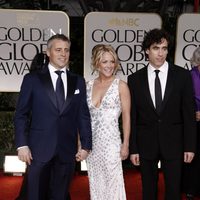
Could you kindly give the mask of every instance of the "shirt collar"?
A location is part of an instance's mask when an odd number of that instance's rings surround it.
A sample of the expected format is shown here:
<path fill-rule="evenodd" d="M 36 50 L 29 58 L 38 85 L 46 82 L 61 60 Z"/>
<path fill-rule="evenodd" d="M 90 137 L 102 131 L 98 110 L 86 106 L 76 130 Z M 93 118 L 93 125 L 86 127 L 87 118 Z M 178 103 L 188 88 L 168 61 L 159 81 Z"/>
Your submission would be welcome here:
<path fill-rule="evenodd" d="M 161 71 L 159 72 L 167 73 L 168 69 L 168 63 L 166 60 L 161 67 L 157 69 L 158 68 L 153 67 L 150 63 L 148 66 L 148 69 L 149 73 L 154 73 L 154 72 L 156 69 Z"/>
<path fill-rule="evenodd" d="M 58 69 L 57 69 L 52 65 L 49 63 L 48 66 L 50 73 L 57 71 Z M 64 72 L 62 73 L 66 73 L 66 67 L 65 67 L 61 69 L 58 70 L 62 71 Z"/>

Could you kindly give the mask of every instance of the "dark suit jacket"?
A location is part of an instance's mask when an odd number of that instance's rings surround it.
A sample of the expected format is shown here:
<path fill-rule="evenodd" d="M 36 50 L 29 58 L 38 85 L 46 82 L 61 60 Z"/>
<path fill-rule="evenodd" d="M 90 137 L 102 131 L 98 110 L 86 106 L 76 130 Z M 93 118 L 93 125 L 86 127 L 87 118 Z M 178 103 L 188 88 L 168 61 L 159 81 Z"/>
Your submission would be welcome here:
<path fill-rule="evenodd" d="M 131 102 L 132 104 L 132 119 L 131 123 L 132 128 L 130 142 L 130 153 L 132 154 L 139 153 L 141 157 L 148 159 L 154 159 L 161 155 L 165 159 L 175 159 L 183 158 L 183 152 L 195 152 L 195 142 L 196 138 L 195 121 L 195 115 L 193 93 L 191 77 L 189 71 L 175 65 L 169 64 L 168 74 L 165 93 L 160 114 L 157 113 L 153 104 L 150 93 L 148 83 L 147 67 L 144 68 L 133 74 L 128 77 L 128 83 L 132 98 Z"/>
<path fill-rule="evenodd" d="M 61 112 L 58 111 L 56 102 L 56 98 L 48 67 L 45 67 L 44 69 L 38 72 L 25 75 L 21 88 L 14 120 L 15 128 L 15 139 L 17 147 L 28 145 L 31 150 L 33 158 L 38 161 L 44 162 L 48 161 L 57 153 L 64 162 L 70 162 L 75 160 L 75 155 L 77 151 L 77 135 L 79 131 L 82 147 L 85 149 L 91 149 L 91 134 L 90 116 L 86 100 L 86 93 L 85 82 L 83 78 L 68 71 L 67 72 L 67 97 Z M 31 117 L 30 127 L 27 135 L 27 126 L 30 114 L 31 114 Z"/>

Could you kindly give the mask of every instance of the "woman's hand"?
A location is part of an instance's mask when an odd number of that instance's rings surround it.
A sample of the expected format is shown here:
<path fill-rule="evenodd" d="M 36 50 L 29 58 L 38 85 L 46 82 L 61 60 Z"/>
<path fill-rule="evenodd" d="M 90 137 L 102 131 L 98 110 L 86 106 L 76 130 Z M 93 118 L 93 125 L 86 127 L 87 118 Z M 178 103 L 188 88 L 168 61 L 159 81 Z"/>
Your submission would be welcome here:
<path fill-rule="evenodd" d="M 127 158 L 129 154 L 129 149 L 128 145 L 122 144 L 121 146 L 120 155 L 122 160 L 128 159 Z"/>

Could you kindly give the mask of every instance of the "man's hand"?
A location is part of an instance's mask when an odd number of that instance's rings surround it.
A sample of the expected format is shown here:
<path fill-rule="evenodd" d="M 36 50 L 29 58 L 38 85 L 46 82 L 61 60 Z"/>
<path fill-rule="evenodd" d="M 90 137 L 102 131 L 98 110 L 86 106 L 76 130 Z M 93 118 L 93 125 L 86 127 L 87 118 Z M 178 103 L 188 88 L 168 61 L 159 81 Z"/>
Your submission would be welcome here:
<path fill-rule="evenodd" d="M 79 161 L 77 162 L 85 160 L 89 154 L 89 151 L 87 151 L 83 149 L 82 149 L 78 151 L 76 155 L 76 161 Z"/>
<path fill-rule="evenodd" d="M 131 162 L 136 166 L 139 166 L 140 165 L 140 161 L 139 154 L 131 154 L 130 157 Z"/>
<path fill-rule="evenodd" d="M 195 154 L 192 152 L 184 152 L 184 162 L 187 163 L 191 163 L 191 162 L 193 159 Z"/>
<path fill-rule="evenodd" d="M 18 149 L 18 156 L 19 160 L 20 160 L 29 164 L 30 166 L 31 162 L 32 158 L 33 160 L 31 152 L 29 148 L 30 147 L 24 146 L 26 147 L 22 147 Z"/>

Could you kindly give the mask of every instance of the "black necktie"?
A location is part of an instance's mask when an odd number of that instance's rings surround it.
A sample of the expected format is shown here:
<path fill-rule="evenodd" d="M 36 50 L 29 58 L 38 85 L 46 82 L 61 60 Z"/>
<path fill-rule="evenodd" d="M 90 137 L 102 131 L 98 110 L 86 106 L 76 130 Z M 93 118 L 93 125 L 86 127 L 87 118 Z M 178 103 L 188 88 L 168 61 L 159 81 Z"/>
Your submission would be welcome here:
<path fill-rule="evenodd" d="M 161 85 L 160 80 L 158 75 L 160 71 L 161 70 L 155 70 L 156 75 L 155 80 L 155 104 L 157 112 L 159 113 L 161 108 L 162 100 L 162 98 Z"/>
<path fill-rule="evenodd" d="M 63 82 L 61 78 L 61 73 L 62 75 L 63 71 L 58 70 L 54 72 L 58 75 L 58 77 L 56 83 L 56 93 L 57 103 L 59 111 L 61 111 L 65 98 L 64 91 L 64 87 Z"/>

